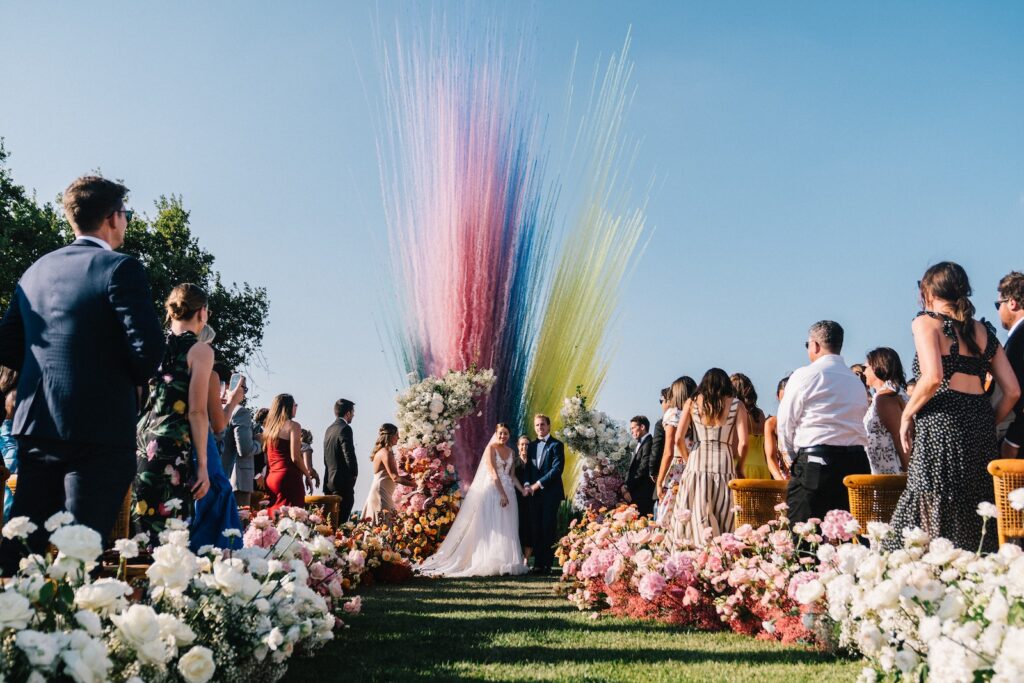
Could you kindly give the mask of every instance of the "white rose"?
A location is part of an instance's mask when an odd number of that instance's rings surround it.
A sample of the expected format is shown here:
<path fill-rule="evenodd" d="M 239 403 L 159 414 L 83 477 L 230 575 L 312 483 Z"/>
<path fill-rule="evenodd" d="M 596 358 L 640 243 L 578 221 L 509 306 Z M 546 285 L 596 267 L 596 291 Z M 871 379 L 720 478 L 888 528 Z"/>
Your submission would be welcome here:
<path fill-rule="evenodd" d="M 0 593 L 0 629 L 12 628 L 16 630 L 26 629 L 35 614 L 28 599 L 14 590 L 7 590 Z"/>
<path fill-rule="evenodd" d="M 796 595 L 796 600 L 802 604 L 811 604 L 816 602 L 825 594 L 825 588 L 819 580 L 815 579 L 802 584 L 797 588 Z"/>
<path fill-rule="evenodd" d="M 44 633 L 33 630 L 21 630 L 15 634 L 15 645 L 24 652 L 31 666 L 41 668 L 49 668 L 60 651 L 60 645 L 57 638 L 54 634 Z"/>
<path fill-rule="evenodd" d="M 179 659 L 177 667 L 182 676 L 187 683 L 206 683 L 212 679 L 216 669 L 212 651 L 202 646 L 195 646 Z"/>
<path fill-rule="evenodd" d="M 181 647 L 191 644 L 195 639 L 195 633 L 187 624 L 171 614 L 163 613 L 157 617 L 161 635 L 162 638 L 173 638 L 176 646 Z"/>
<path fill-rule="evenodd" d="M 165 544 L 153 550 L 153 563 L 147 570 L 147 576 L 154 585 L 177 591 L 184 590 L 197 572 L 198 565 L 195 557 L 187 547 L 175 544 Z"/>
<path fill-rule="evenodd" d="M 118 552 L 121 558 L 127 560 L 135 558 L 139 555 L 139 547 L 136 541 L 129 539 L 118 539 L 114 545 L 115 550 Z"/>
<path fill-rule="evenodd" d="M 263 643 L 272 651 L 276 651 L 285 641 L 284 635 L 280 629 L 275 627 L 263 638 Z"/>
<path fill-rule="evenodd" d="M 44 524 L 44 528 L 51 533 L 62 526 L 74 523 L 75 519 L 71 513 L 64 511 L 56 513 L 47 519 Z"/>
<path fill-rule="evenodd" d="M 19 516 L 9 520 L 3 525 L 2 534 L 7 539 L 24 538 L 36 531 L 38 527 L 25 516 Z"/>
<path fill-rule="evenodd" d="M 900 588 L 894 581 L 887 579 L 879 584 L 870 591 L 866 597 L 866 603 L 869 608 L 875 611 L 887 609 L 894 607 L 898 604 L 900 593 Z"/>
<path fill-rule="evenodd" d="M 939 608 L 938 617 L 943 620 L 954 620 L 959 618 L 966 610 L 966 606 L 962 597 L 958 592 L 949 592 L 945 597 Z"/>
<path fill-rule="evenodd" d="M 103 551 L 101 534 L 90 528 L 82 525 L 73 524 L 59 527 L 50 537 L 50 542 L 65 556 L 87 563 L 94 562 Z"/>
<path fill-rule="evenodd" d="M 993 518 L 998 516 L 998 508 L 991 502 L 984 501 L 979 503 L 976 510 L 977 514 L 985 519 Z"/>
<path fill-rule="evenodd" d="M 1008 500 L 1011 507 L 1017 510 L 1024 510 L 1024 488 L 1018 488 L 1008 494 Z"/>
<path fill-rule="evenodd" d="M 102 632 L 102 623 L 100 617 L 94 612 L 82 609 L 75 613 L 75 618 L 77 622 L 89 635 L 99 637 Z"/>
<path fill-rule="evenodd" d="M 133 604 L 127 610 L 111 616 L 112 621 L 126 639 L 137 647 L 160 639 L 160 625 L 156 612 L 149 605 Z"/>
<path fill-rule="evenodd" d="M 75 592 L 74 603 L 79 609 L 96 611 L 102 613 L 118 609 L 124 601 L 125 597 L 131 594 L 132 590 L 129 585 L 119 580 L 108 578 L 103 578 L 92 583 L 80 586 Z"/>

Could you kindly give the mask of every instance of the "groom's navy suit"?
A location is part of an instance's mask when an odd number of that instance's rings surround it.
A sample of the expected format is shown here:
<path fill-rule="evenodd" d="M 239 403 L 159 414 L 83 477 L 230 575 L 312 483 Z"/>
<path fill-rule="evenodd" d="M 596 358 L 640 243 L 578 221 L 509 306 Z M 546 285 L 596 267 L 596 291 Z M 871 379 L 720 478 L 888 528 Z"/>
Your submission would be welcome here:
<path fill-rule="evenodd" d="M 159 366 L 165 347 L 163 332 L 155 310 L 145 269 L 137 259 L 105 248 L 95 242 L 83 239 L 43 256 L 24 273 L 0 325 L 0 364 L 20 371 L 13 432 L 19 441 L 19 478 L 12 516 L 28 516 L 39 528 L 29 539 L 34 552 L 46 550 L 45 519 L 65 508 L 79 521 L 107 537 L 136 471 L 135 452 L 139 386 L 146 385 Z M 20 543 L 5 541 L 0 556 L 5 574 L 17 568 Z"/>
<path fill-rule="evenodd" d="M 553 564 L 556 527 L 559 508 L 565 496 L 561 477 L 565 466 L 564 444 L 549 434 L 543 449 L 539 449 L 540 440 L 534 440 L 529 444 L 525 480 L 531 484 L 538 483 L 543 487 L 533 495 L 534 501 L 530 507 L 533 520 L 532 533 L 536 569 L 550 570 Z M 540 451 L 540 459 L 538 462 L 538 451 Z"/>

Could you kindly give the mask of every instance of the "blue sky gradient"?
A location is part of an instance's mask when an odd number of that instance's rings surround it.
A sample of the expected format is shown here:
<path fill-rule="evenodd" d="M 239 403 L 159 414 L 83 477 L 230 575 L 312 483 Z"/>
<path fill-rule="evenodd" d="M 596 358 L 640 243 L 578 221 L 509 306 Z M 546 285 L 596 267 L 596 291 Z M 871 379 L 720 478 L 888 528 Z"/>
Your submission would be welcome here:
<path fill-rule="evenodd" d="M 612 365 L 600 406 L 619 418 L 657 413 L 657 391 L 683 372 L 698 378 L 710 365 L 750 374 L 772 413 L 774 382 L 804 361 L 805 328 L 818 318 L 838 319 L 847 330 L 846 360 L 853 363 L 876 345 L 895 346 L 908 366 L 912 355 L 910 322 L 917 308 L 915 283 L 929 263 L 957 259 L 971 274 L 978 310 L 991 318 L 996 282 L 1006 271 L 1024 269 L 1024 3 L 618 2 L 571 1 L 500 9 L 498 3 L 443 3 L 448 15 L 478 21 L 501 15 L 510 43 L 529 32 L 538 107 L 556 116 L 561 110 L 575 47 L 583 73 L 618 49 L 632 26 L 637 93 L 627 129 L 642 140 L 632 179 L 639 186 L 656 179 L 649 205 L 649 243 L 625 292 L 618 322 L 611 332 Z M 377 331 L 379 296 L 389 277 L 380 246 L 384 228 L 374 139 L 379 88 L 374 26 L 412 25 L 435 9 L 430 3 L 2 3 L 0 11 L 0 124 L 17 181 L 51 199 L 75 176 L 96 168 L 129 184 L 133 208 L 149 212 L 157 195 L 182 194 L 197 234 L 227 279 L 266 285 L 273 305 L 264 348 L 269 371 L 253 373 L 261 399 L 289 390 L 300 403 L 298 420 L 317 434 L 317 460 L 333 400 L 343 395 L 357 401 L 356 446 L 368 458 L 378 423 L 392 419 L 397 376 Z M 365 473 L 357 490 L 360 502 L 371 477 Z"/>

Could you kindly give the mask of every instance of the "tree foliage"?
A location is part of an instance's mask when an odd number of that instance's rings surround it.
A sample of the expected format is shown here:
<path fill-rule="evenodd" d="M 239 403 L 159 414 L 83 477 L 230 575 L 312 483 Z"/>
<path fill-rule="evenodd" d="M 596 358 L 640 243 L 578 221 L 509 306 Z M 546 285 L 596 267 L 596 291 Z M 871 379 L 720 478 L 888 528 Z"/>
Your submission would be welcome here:
<path fill-rule="evenodd" d="M 129 225 L 121 251 L 137 257 L 147 269 L 158 316 L 164 318 L 164 301 L 174 286 L 184 282 L 192 282 L 204 288 L 210 296 L 211 326 L 218 332 L 214 343 L 218 360 L 233 368 L 262 363 L 261 349 L 265 327 L 268 321 L 269 299 L 265 288 L 246 283 L 225 285 L 219 272 L 214 269 L 215 257 L 200 246 L 190 227 L 190 217 L 180 196 L 160 196 L 155 203 L 156 215 L 152 220 L 137 213 Z M 44 254 L 69 243 L 74 235 L 56 203 L 41 204 L 14 181 L 6 162 L 9 156 L 0 138 L 0 307 L 6 310 L 18 280 L 27 267 Z"/>

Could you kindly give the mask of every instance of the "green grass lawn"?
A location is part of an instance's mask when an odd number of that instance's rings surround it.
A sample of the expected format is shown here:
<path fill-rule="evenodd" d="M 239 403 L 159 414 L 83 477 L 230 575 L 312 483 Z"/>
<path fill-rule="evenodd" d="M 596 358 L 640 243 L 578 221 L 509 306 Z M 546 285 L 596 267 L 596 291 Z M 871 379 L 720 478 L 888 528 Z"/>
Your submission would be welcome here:
<path fill-rule="evenodd" d="M 315 657 L 293 660 L 285 681 L 409 681 L 462 679 L 486 681 L 568 680 L 577 681 L 771 681 L 777 683 L 796 681 L 854 681 L 861 667 L 858 662 L 830 657 L 804 648 L 768 643 L 733 634 L 686 631 L 660 623 L 605 617 L 593 620 L 553 593 L 554 579 L 526 577 L 442 580 L 418 579 L 404 585 L 372 588 L 364 594 L 362 615 L 350 619 L 351 626 Z"/>

